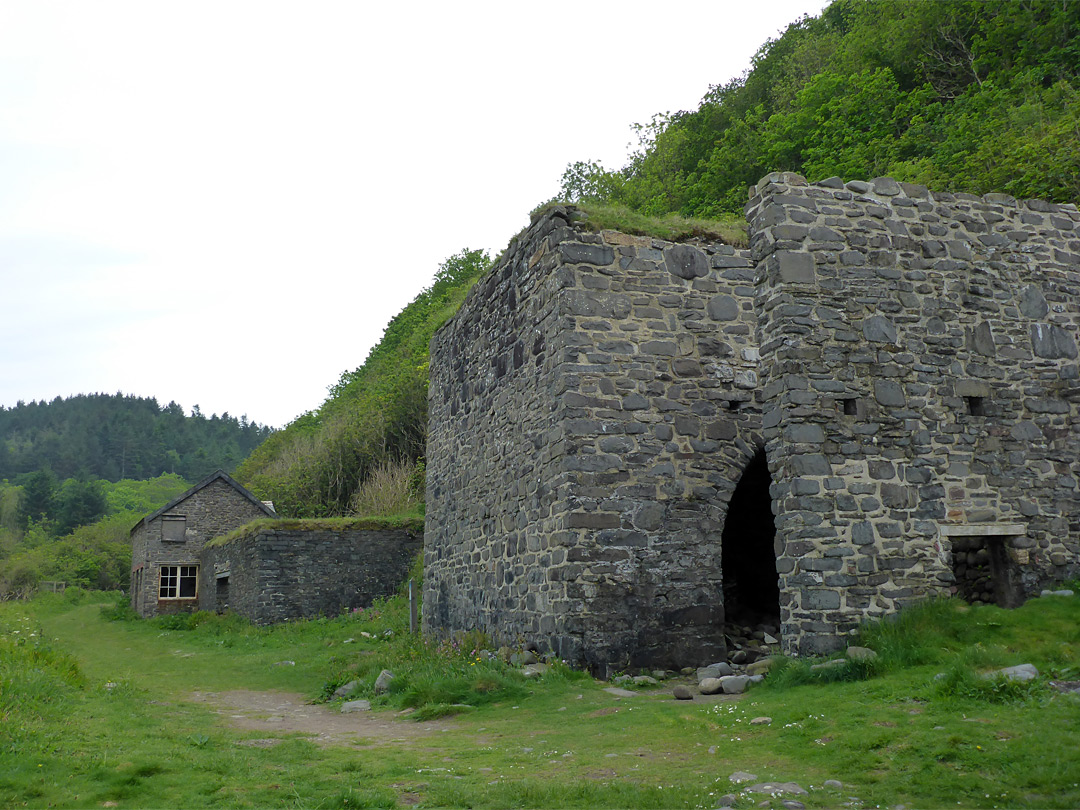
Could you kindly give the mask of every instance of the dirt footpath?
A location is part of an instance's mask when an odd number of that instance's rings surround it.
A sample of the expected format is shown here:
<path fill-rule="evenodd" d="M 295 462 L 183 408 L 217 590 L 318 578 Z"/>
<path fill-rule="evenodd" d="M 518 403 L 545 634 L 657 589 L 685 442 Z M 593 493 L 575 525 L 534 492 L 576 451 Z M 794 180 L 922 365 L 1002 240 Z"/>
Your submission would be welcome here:
<path fill-rule="evenodd" d="M 307 703 L 303 695 L 289 692 L 235 690 L 220 692 L 192 692 L 185 697 L 190 702 L 211 707 L 229 725 L 235 728 L 278 735 L 299 734 L 309 736 L 317 745 L 371 748 L 393 743 L 412 745 L 448 731 L 452 726 L 452 721 L 440 720 L 417 723 L 391 713 L 359 712 L 343 714 L 335 707 Z M 277 744 L 278 739 L 271 738 L 263 740 L 248 740 L 243 743 L 261 747 Z"/>

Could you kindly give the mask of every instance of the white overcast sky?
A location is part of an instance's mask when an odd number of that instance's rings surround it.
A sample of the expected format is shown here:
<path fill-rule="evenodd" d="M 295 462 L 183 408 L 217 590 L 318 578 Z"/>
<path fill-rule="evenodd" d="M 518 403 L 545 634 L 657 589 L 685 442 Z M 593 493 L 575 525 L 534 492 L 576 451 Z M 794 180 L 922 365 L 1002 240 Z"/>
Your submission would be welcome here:
<path fill-rule="evenodd" d="M 429 282 L 443 259 L 466 247 L 499 252 L 528 219 L 530 209 L 555 195 L 566 164 L 596 158 L 612 169 L 624 164 L 633 122 L 647 122 L 655 112 L 695 108 L 709 87 L 740 75 L 759 46 L 803 14 L 819 15 L 827 0 L 527 3 L 521 2 L 214 2 L 0 0 L 0 405 L 94 392 L 135 394 L 248 418 L 277 428 L 319 405 L 343 371 L 359 367 L 391 318 Z"/>

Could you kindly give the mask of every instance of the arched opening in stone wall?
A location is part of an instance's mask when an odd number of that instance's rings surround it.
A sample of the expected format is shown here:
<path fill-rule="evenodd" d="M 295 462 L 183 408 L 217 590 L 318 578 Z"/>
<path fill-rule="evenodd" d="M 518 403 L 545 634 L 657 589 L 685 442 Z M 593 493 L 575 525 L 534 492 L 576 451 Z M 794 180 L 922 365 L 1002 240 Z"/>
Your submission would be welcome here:
<path fill-rule="evenodd" d="M 729 640 L 729 652 L 737 655 L 739 650 L 759 647 L 761 642 L 772 644 L 779 642 L 780 614 L 778 577 L 774 544 L 776 532 L 769 489 L 771 480 L 764 450 L 759 450 L 747 466 L 738 482 L 730 500 L 722 534 L 722 564 L 725 630 Z"/>

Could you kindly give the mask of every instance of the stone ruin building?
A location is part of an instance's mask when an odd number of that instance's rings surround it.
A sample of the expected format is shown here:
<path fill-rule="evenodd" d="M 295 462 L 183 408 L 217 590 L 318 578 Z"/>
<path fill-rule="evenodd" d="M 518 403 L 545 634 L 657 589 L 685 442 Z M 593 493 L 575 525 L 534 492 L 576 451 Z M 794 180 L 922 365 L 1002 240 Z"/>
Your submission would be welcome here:
<path fill-rule="evenodd" d="M 270 503 L 262 501 L 220 469 L 137 523 L 132 529 L 131 607 L 143 617 L 202 610 L 222 613 L 228 609 L 260 625 L 369 607 L 375 599 L 392 595 L 408 575 L 409 568 L 423 544 L 421 527 L 407 520 L 391 526 L 376 520 L 359 519 L 342 523 L 278 519 Z"/>
<path fill-rule="evenodd" d="M 846 183 L 836 178 L 813 184 L 787 173 L 769 175 L 749 191 L 749 250 L 696 239 L 682 244 L 610 231 L 593 232 L 573 207 L 554 207 L 536 218 L 431 343 L 424 630 L 440 634 L 481 628 L 501 643 L 530 642 L 595 670 L 700 664 L 726 655 L 725 627 L 734 621 L 771 619 L 787 654 L 818 654 L 837 649 L 862 620 L 882 617 L 919 598 L 951 594 L 1013 606 L 1044 585 L 1080 574 L 1080 436 L 1077 332 L 1080 320 L 1080 217 L 1075 207 L 991 195 L 944 194 L 887 179 Z"/>

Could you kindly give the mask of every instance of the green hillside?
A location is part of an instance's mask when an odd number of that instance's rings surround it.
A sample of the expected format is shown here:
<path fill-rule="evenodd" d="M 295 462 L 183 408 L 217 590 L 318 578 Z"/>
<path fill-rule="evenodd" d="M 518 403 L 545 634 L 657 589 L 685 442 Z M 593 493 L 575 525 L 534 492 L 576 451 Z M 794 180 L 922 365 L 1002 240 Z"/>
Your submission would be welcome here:
<path fill-rule="evenodd" d="M 770 171 L 795 171 L 814 181 L 837 175 L 847 180 L 889 176 L 942 191 L 997 192 L 1069 203 L 1080 197 L 1080 3 L 1057 0 L 954 0 L 950 2 L 908 2 L 904 0 L 836 0 L 817 18 L 802 18 L 758 51 L 748 72 L 731 82 L 712 87 L 696 110 L 655 116 L 649 124 L 637 126 L 641 146 L 628 165 L 613 171 L 587 160 L 570 165 L 562 178 L 565 199 L 599 199 L 653 215 L 670 213 L 708 217 L 742 210 L 747 188 Z"/>
<path fill-rule="evenodd" d="M 428 345 L 435 330 L 454 314 L 471 286 L 492 264 L 485 251 L 465 249 L 446 260 L 436 274 L 432 284 L 390 321 L 381 339 L 358 369 L 344 373 L 320 408 L 302 416 L 272 436 L 236 469 L 236 477 L 261 497 L 273 500 L 279 514 L 290 517 L 322 517 L 361 513 L 398 511 L 393 507 L 403 505 L 391 497 L 392 507 L 381 509 L 368 503 L 381 504 L 377 489 L 404 488 L 403 498 L 414 502 L 422 497 L 422 460 L 425 451 L 427 420 Z"/>
<path fill-rule="evenodd" d="M 888 175 L 941 190 L 996 191 L 1060 201 L 1075 200 L 1080 192 L 1080 3 L 1040 0 L 905 2 L 894 0 L 836 0 L 817 18 L 802 18 L 759 50 L 745 75 L 710 90 L 697 110 L 661 115 L 638 129 L 642 145 L 627 166 L 612 171 L 587 160 L 569 166 L 563 177 L 563 198 L 589 206 L 612 227 L 653 234 L 697 233 L 703 220 L 728 220 L 741 215 L 748 187 L 772 170 L 791 170 L 815 180 L 838 174 L 848 180 Z M 427 344 L 434 330 L 451 316 L 489 262 L 484 253 L 464 251 L 446 262 L 433 284 L 391 322 L 382 340 L 359 369 L 344 374 L 325 403 L 273 436 L 237 469 L 237 476 L 289 517 L 314 517 L 407 510 L 422 496 L 422 464 L 426 430 Z M 738 244 L 743 238 L 736 227 L 725 239 Z"/>

